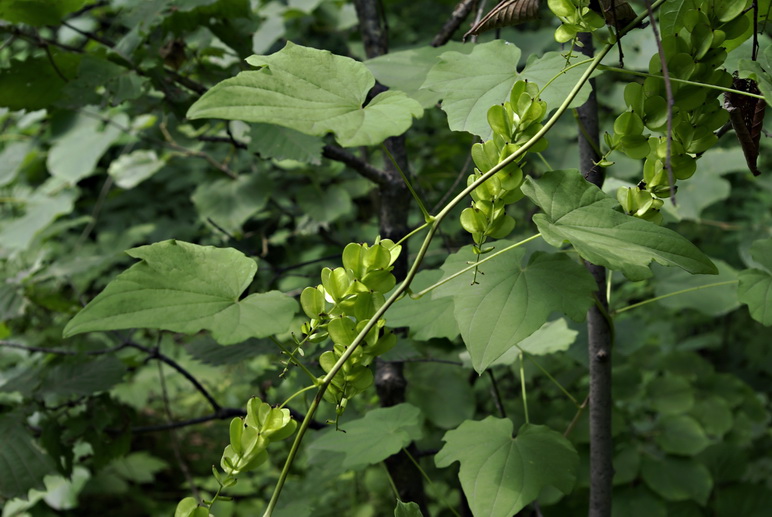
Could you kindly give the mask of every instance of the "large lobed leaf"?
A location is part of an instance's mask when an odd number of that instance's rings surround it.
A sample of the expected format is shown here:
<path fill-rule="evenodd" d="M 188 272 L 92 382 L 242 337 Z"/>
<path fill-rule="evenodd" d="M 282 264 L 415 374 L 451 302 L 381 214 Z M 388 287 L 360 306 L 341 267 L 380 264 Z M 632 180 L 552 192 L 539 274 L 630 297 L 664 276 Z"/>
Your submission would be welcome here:
<path fill-rule="evenodd" d="M 545 214 L 538 214 L 533 218 L 546 242 L 558 248 L 569 241 L 583 258 L 595 264 L 622 271 L 630 280 L 641 280 L 652 276 L 648 266 L 652 261 L 668 266 L 677 266 L 693 274 L 717 274 L 718 270 L 708 257 L 689 241 L 675 232 L 644 220 L 629 216 L 615 210 L 616 201 L 588 182 L 576 170 L 548 171 L 539 181 L 527 177 L 522 187 L 523 193 L 544 210 Z"/>
<path fill-rule="evenodd" d="M 516 45 L 499 40 L 473 46 L 474 50 L 468 54 L 452 51 L 442 53 L 438 63 L 429 72 L 422 88 L 440 94 L 442 101 L 442 109 L 446 112 L 450 129 L 457 131 L 466 131 L 486 139 L 492 135 L 487 118 L 488 108 L 508 100 L 512 87 L 517 80 L 528 80 L 544 88 L 539 97 L 546 102 L 549 110 L 556 108 L 564 99 L 586 69 L 586 65 L 575 67 L 561 74 L 561 70 L 568 64 L 565 57 L 556 52 L 549 52 L 538 58 L 530 59 L 522 72 L 518 73 L 517 68 L 522 52 Z M 585 102 L 589 94 L 589 88 L 582 88 L 570 106 L 575 107 Z"/>
<path fill-rule="evenodd" d="M 460 462 L 459 478 L 473 515 L 477 517 L 510 517 L 538 497 L 542 489 L 551 486 L 566 494 L 572 490 L 575 482 L 578 463 L 578 455 L 570 442 L 561 435 L 545 426 L 525 424 L 520 428 L 516 437 L 512 438 L 513 424 L 511 420 L 488 417 L 481 421 L 466 421 L 455 430 L 448 431 L 443 439 L 446 443 L 435 457 L 435 464 L 442 469 L 456 461 Z"/>
<path fill-rule="evenodd" d="M 419 103 L 401 92 L 391 91 L 380 93 L 363 107 L 368 93 L 375 83 L 373 75 L 362 63 L 324 51 L 288 43 L 282 50 L 269 56 L 252 56 L 246 61 L 260 70 L 242 72 L 217 84 L 192 105 L 186 116 L 192 119 L 209 117 L 276 124 L 311 135 L 321 136 L 333 131 L 338 142 L 345 147 L 379 144 L 387 138 L 401 134 L 411 126 L 413 117 L 420 117 L 423 111 Z"/>
<path fill-rule="evenodd" d="M 180 241 L 169 240 L 128 250 L 130 256 L 141 260 L 108 284 L 106 288 L 67 324 L 64 330 L 65 337 L 85 332 L 135 328 L 152 328 L 184 333 L 195 333 L 202 330 L 209 330 L 220 344 L 238 343 L 252 337 L 264 337 L 287 330 L 297 307 L 296 301 L 277 291 L 249 295 L 241 301 L 239 297 L 250 284 L 257 269 L 256 263 L 235 249 L 196 245 Z"/>
<path fill-rule="evenodd" d="M 398 452 L 413 441 L 422 437 L 423 418 L 420 409 L 410 404 L 403 403 L 386 408 L 381 408 L 370 411 L 362 418 L 343 424 L 345 433 L 330 430 L 314 442 L 307 450 L 312 457 L 323 451 L 328 451 L 343 454 L 342 467 L 349 469 L 356 469 L 371 464 L 375 464 Z"/>
<path fill-rule="evenodd" d="M 479 374 L 517 344 L 541 328 L 553 311 L 561 311 L 577 321 L 583 319 L 586 311 L 593 302 L 592 294 L 597 288 L 595 282 L 581 265 L 564 254 L 533 253 L 525 267 L 521 265 L 526 250 L 519 248 L 486 263 L 479 268 L 485 275 L 478 275 L 478 285 L 468 286 L 454 296 L 454 313 L 463 339 L 470 354 L 475 369 Z"/>

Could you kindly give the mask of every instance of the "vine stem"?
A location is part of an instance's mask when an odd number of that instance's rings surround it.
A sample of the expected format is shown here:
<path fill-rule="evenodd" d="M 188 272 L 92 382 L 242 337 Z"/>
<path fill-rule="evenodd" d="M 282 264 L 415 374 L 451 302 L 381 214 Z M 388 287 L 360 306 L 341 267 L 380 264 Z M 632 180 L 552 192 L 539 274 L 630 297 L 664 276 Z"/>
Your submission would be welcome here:
<path fill-rule="evenodd" d="M 524 354 L 521 349 L 519 360 L 520 365 L 519 369 L 520 373 L 521 390 L 521 394 L 523 402 L 525 423 L 528 424 L 529 422 L 529 416 L 527 398 L 527 393 L 525 380 L 524 363 Z"/>
<path fill-rule="evenodd" d="M 515 248 L 525 244 L 541 236 L 541 232 L 534 235 L 498 251 L 481 260 L 475 261 L 475 263 L 445 278 L 415 294 L 410 295 L 412 299 L 418 299 L 433 290 L 469 271 L 477 268 L 484 263 L 494 258 Z"/>
<path fill-rule="evenodd" d="M 622 308 L 613 312 L 614 314 L 618 314 L 654 302 L 674 296 L 707 288 L 734 284 L 738 284 L 738 280 L 731 280 L 729 281 L 724 281 L 685 289 L 663 295 L 642 301 Z"/>
<path fill-rule="evenodd" d="M 434 218 L 427 234 L 405 278 L 363 328 L 350 345 L 319 383 L 319 390 L 314 398 L 304 419 L 301 423 L 263 517 L 271 517 L 276 506 L 280 495 L 303 438 L 322 400 L 324 394 L 335 376 L 364 340 L 367 335 L 393 304 L 407 291 L 427 253 L 431 242 L 445 217 L 475 189 L 508 165 L 523 155 L 550 131 L 564 113 L 587 81 L 614 46 L 608 43 L 592 60 L 580 78 L 554 113 L 539 131 L 519 148 L 468 186 L 448 203 Z M 648 17 L 648 13 L 642 13 L 623 29 L 622 35 L 631 30 Z M 656 0 L 651 8 L 656 9 L 667 0 Z"/>
<path fill-rule="evenodd" d="M 747 92 L 726 87 L 671 77 L 670 78 L 670 82 L 696 86 L 741 95 L 758 99 L 765 100 L 764 96 L 759 94 L 755 94 L 751 92 Z M 625 74 L 646 78 L 650 77 L 665 80 L 664 76 L 643 72 L 635 71 L 607 65 L 599 65 L 599 69 L 603 71 L 607 71 Z M 655 7 L 655 3 L 652 7 Z"/>

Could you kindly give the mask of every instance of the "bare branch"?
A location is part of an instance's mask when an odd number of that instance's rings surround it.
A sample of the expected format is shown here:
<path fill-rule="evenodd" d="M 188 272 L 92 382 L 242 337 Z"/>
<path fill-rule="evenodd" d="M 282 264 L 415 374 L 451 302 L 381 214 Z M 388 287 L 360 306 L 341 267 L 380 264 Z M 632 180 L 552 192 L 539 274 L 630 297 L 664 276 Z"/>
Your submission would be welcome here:
<path fill-rule="evenodd" d="M 431 46 L 438 47 L 445 45 L 452 37 L 455 32 L 467 17 L 472 10 L 476 1 L 477 0 L 462 0 L 454 9 L 449 20 L 444 25 L 431 42 Z"/>
<path fill-rule="evenodd" d="M 130 341 L 126 341 L 125 346 L 137 349 L 143 351 L 148 355 L 148 359 L 157 359 L 165 363 L 175 369 L 195 387 L 209 403 L 215 412 L 221 411 L 221 406 L 215 400 L 205 387 L 190 373 L 178 363 L 169 357 L 162 353 L 157 349 L 153 349 Z"/>
<path fill-rule="evenodd" d="M 332 145 L 325 145 L 322 153 L 324 157 L 343 163 L 358 172 L 364 177 L 379 185 L 387 184 L 390 180 L 390 175 L 384 171 L 377 168 L 339 147 Z"/>

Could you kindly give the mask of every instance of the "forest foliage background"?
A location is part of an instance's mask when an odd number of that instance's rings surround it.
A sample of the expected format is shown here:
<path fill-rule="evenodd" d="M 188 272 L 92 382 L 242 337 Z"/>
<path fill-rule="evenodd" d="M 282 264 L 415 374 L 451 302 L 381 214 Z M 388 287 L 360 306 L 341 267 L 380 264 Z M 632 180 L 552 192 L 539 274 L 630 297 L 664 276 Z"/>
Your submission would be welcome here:
<path fill-rule="evenodd" d="M 145 329 L 94 332 L 63 339 L 65 325 L 118 274 L 136 262 L 125 250 L 170 239 L 238 250 L 255 261 L 258 271 L 248 293 L 283 292 L 297 299 L 304 287 L 317 285 L 321 268 L 339 266 L 347 242 L 373 242 L 378 235 L 396 240 L 425 221 L 405 188 L 392 200 L 381 195 L 378 173 L 393 166 L 379 146 L 341 148 L 332 136 L 313 136 L 272 124 L 185 118 L 191 105 L 215 84 L 251 68 L 246 57 L 276 53 L 289 41 L 361 60 L 382 84 L 405 92 L 424 109 L 404 137 L 402 162 L 420 198 L 432 213 L 462 189 L 472 168 L 470 148 L 488 128 L 484 115 L 453 131 L 437 101 L 449 102 L 449 90 L 421 88 L 443 52 L 475 53 L 480 70 L 500 67 L 503 54 L 533 81 L 547 82 L 566 61 L 553 37 L 558 22 L 545 7 L 542 19 L 511 27 L 462 45 L 459 39 L 475 12 L 445 47 L 429 48 L 458 3 L 380 1 L 393 59 L 368 57 L 353 3 L 336 0 L 61 0 L 6 0 L 0 6 L 0 433 L 0 496 L 3 517 L 63 515 L 172 515 L 179 500 L 188 495 L 211 497 L 218 487 L 210 472 L 228 441 L 228 420 L 242 414 L 250 396 L 278 405 L 307 384 L 298 368 L 290 367 L 276 342 L 288 344 L 306 320 L 296 301 L 278 318 L 277 338 L 254 338 L 224 347 L 206 332 L 189 335 Z M 611 277 L 615 332 L 613 363 L 614 516 L 763 516 L 772 504 L 772 436 L 769 431 L 772 360 L 769 312 L 752 315 L 736 294 L 738 272 L 752 268 L 772 275 L 772 173 L 765 169 L 772 155 L 768 137 L 761 137 L 760 176 L 753 177 L 731 130 L 698 160 L 697 174 L 678 189 L 677 205 L 663 205 L 665 224 L 697 245 L 718 266 L 719 276 L 697 275 L 655 265 L 651 279 L 632 282 L 616 271 Z M 335 438 L 335 406 L 322 407 L 275 515 L 392 515 L 395 499 L 383 459 L 407 446 L 431 481 L 422 483 L 424 515 L 469 514 L 455 466 L 440 469 L 433 460 L 447 431 L 490 415 L 506 416 L 518 428 L 527 420 L 566 433 L 580 460 L 570 495 L 547 486 L 526 510 L 549 515 L 585 514 L 589 487 L 587 414 L 576 410 L 588 392 L 586 324 L 557 316 L 520 345 L 532 359 L 513 353 L 501 357 L 482 376 L 475 372 L 449 302 L 439 298 L 398 302 L 386 317 L 389 327 L 409 329 L 380 360 L 404 374 L 404 420 L 397 449 L 363 439 L 359 449 L 340 440 L 388 424 L 366 417 L 389 397 L 371 388 L 348 404 Z M 290 443 L 271 449 L 271 460 L 228 490 L 235 502 L 216 502 L 216 516 L 255 515 L 265 508 Z M 429 247 L 414 292 L 438 281 L 443 267 L 472 260 L 471 239 L 459 223 L 460 205 Z M 549 146 L 527 160 L 526 173 L 538 178 L 550 170 L 578 168 L 577 122 L 567 113 L 549 133 Z M 601 130 L 611 130 L 624 105 L 624 88 L 634 77 L 606 71 L 596 77 Z M 622 38 L 625 69 L 646 71 L 658 48 L 649 28 L 639 28 Z M 639 182 L 643 162 L 615 153 L 603 188 L 613 196 L 618 187 Z M 533 236 L 535 206 L 521 203 L 508 208 L 518 225 L 502 246 Z M 748 69 L 751 39 L 728 52 L 726 70 Z M 556 82 L 545 101 L 554 109 L 577 77 Z M 404 213 L 406 223 L 383 235 L 389 203 Z M 760 78 L 772 63 L 769 37 L 761 32 Z M 288 404 L 297 420 L 303 417 L 313 395 L 305 393 Z M 518 260 L 552 248 L 542 241 L 528 242 Z M 633 304 L 692 287 L 697 289 L 627 310 Z M 412 260 L 418 247 L 412 240 L 403 251 Z M 322 349 L 306 350 L 311 365 Z M 528 415 L 520 391 L 527 385 Z M 603 63 L 617 64 L 616 49 Z M 689 2 L 669 1 L 667 10 Z"/>

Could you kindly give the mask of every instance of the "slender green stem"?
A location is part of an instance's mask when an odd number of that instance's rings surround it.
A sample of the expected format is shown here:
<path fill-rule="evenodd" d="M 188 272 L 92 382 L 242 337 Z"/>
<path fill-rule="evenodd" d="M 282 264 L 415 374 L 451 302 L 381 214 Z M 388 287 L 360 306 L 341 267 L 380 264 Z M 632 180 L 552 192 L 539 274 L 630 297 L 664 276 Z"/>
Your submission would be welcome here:
<path fill-rule="evenodd" d="M 525 422 L 529 424 L 529 416 L 527 400 L 527 394 L 525 382 L 524 369 L 524 353 L 521 351 L 519 356 L 520 366 L 521 395 L 522 395 L 524 410 Z"/>
<path fill-rule="evenodd" d="M 396 169 L 399 173 L 408 189 L 415 200 L 424 217 L 424 220 L 428 223 L 434 220 L 425 207 L 422 201 L 414 189 L 410 181 L 384 143 L 382 147 L 384 151 L 393 164 Z"/>
<path fill-rule="evenodd" d="M 395 483 L 387 467 L 384 462 L 379 463 L 383 468 L 390 486 L 395 497 L 395 498 L 399 500 L 399 493 Z"/>
<path fill-rule="evenodd" d="M 564 430 L 563 436 L 566 437 L 571 433 L 579 419 L 585 408 L 586 408 L 589 401 L 589 394 L 585 399 L 583 403 L 579 406 L 572 420 L 569 424 L 565 431 Z"/>
<path fill-rule="evenodd" d="M 278 408 L 282 408 L 286 406 L 292 399 L 301 394 L 312 389 L 318 388 L 317 387 L 316 383 L 306 387 L 299 390 L 292 395 L 283 402 Z"/>
<path fill-rule="evenodd" d="M 617 314 L 651 303 L 674 296 L 707 288 L 715 287 L 734 284 L 739 282 L 736 280 L 729 280 L 731 281 L 726 281 L 709 284 L 685 289 L 663 295 L 642 301 L 617 310 L 612 313 Z"/>
<path fill-rule="evenodd" d="M 548 171 L 550 171 L 554 170 L 553 168 L 546 159 L 543 155 L 541 152 L 537 153 L 536 154 L 542 162 L 546 167 Z"/>
<path fill-rule="evenodd" d="M 347 349 L 319 384 L 319 390 L 299 427 L 298 432 L 283 467 L 271 498 L 263 517 L 270 517 L 276 505 L 292 464 L 296 456 L 303 438 L 322 400 L 324 393 L 335 376 L 364 340 L 366 336 L 394 303 L 406 292 L 416 275 L 428 251 L 431 242 L 441 223 L 459 203 L 463 202 L 471 192 L 498 172 L 524 154 L 549 132 L 568 108 L 570 104 L 614 45 L 607 45 L 598 52 L 580 78 L 554 113 L 539 131 L 521 147 L 464 189 L 455 197 L 436 215 L 422 244 L 405 278 L 363 328 Z M 648 16 L 644 13 L 635 18 L 621 33 L 625 34 Z M 667 0 L 657 0 L 652 7 L 658 7 Z"/>
<path fill-rule="evenodd" d="M 591 62 L 593 58 L 588 58 L 573 64 L 568 65 L 559 72 L 552 77 L 539 91 L 540 96 L 548 86 L 567 72 L 572 69 L 583 65 Z M 569 55 L 567 61 L 568 63 L 572 56 Z"/>
<path fill-rule="evenodd" d="M 294 364 L 302 369 L 313 381 L 316 377 L 302 362 L 297 360 L 294 356 L 294 352 L 291 352 L 278 341 L 274 336 L 270 336 L 270 339 L 288 356 L 290 361 Z"/>
<path fill-rule="evenodd" d="M 423 296 L 429 292 L 467 272 L 478 267 L 484 263 L 504 253 L 529 242 L 541 236 L 542 234 L 538 233 L 512 245 L 506 247 L 490 255 L 484 259 L 477 261 L 473 264 L 443 279 L 415 294 L 410 295 L 412 299 L 417 299 Z"/>
<path fill-rule="evenodd" d="M 602 157 L 603 155 L 600 148 L 593 138 L 589 134 L 586 128 L 579 117 L 578 111 L 573 108 L 572 113 L 579 129 L 586 142 L 588 142 L 593 149 L 597 156 Z"/>
<path fill-rule="evenodd" d="M 566 388 L 532 357 L 532 354 L 529 354 L 522 349 L 519 345 L 515 345 L 521 350 L 521 356 L 524 355 L 528 359 L 560 389 L 576 406 L 580 406 L 579 405 L 578 401 L 568 392 Z"/>
<path fill-rule="evenodd" d="M 413 230 L 399 240 L 396 244 L 396 245 L 400 245 L 405 241 L 417 233 L 418 233 L 427 227 L 431 224 L 431 221 L 428 221 Z"/>
<path fill-rule="evenodd" d="M 424 479 L 431 485 L 434 485 L 431 479 L 428 475 L 413 456 L 407 449 L 403 447 L 402 450 L 405 453 L 409 459 L 419 471 Z M 457 517 L 461 517 L 457 512 L 444 498 L 440 497 L 440 499 L 450 511 L 454 515 Z"/>
<path fill-rule="evenodd" d="M 742 95 L 758 99 L 765 100 L 765 96 L 721 86 L 670 77 L 669 80 L 672 82 L 696 86 Z M 659 75 L 646 73 L 605 65 L 600 65 L 599 69 L 603 70 L 648 78 L 649 77 L 660 79 L 664 81 L 664 77 Z"/>

